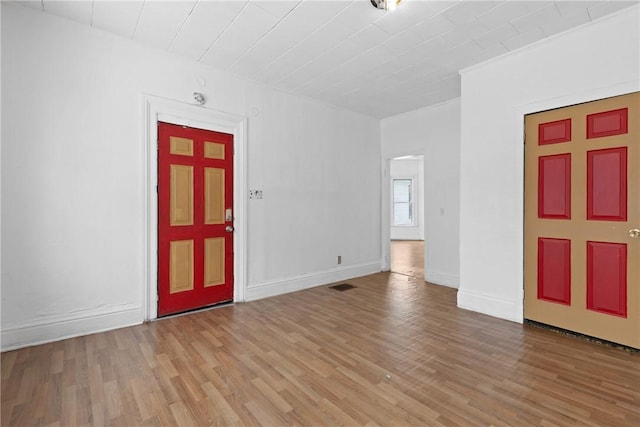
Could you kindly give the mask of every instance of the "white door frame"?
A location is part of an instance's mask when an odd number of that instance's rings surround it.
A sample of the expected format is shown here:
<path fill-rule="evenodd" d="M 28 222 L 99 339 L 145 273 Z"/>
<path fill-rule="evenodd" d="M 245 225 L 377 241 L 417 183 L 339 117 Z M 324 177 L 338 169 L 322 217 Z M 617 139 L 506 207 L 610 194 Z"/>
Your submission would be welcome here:
<path fill-rule="evenodd" d="M 390 161 L 395 158 L 412 155 L 420 155 L 426 158 L 426 154 L 418 150 L 410 150 L 410 152 L 395 153 L 392 155 L 387 155 L 382 158 L 381 166 L 382 170 L 381 179 L 381 232 L 381 271 L 390 271 L 391 222 L 391 200 L 392 186 L 390 170 Z M 424 241 L 426 246 L 427 237 L 426 208 L 421 212 L 424 230 Z M 423 173 L 423 182 L 418 184 L 422 192 L 421 196 L 424 200 L 425 206 L 427 202 L 426 196 L 425 173 Z M 425 257 L 423 260 L 424 271 L 427 272 L 426 263 L 427 252 L 425 249 Z"/>
<path fill-rule="evenodd" d="M 234 302 L 244 301 L 247 287 L 246 274 L 247 223 L 246 210 L 246 178 L 247 118 L 242 116 L 208 109 L 204 107 L 184 103 L 150 95 L 143 94 L 142 99 L 144 158 L 145 181 L 144 188 L 145 199 L 144 254 L 146 268 L 142 293 L 144 320 L 148 321 L 157 318 L 158 250 L 158 204 L 157 185 L 158 179 L 157 156 L 157 122 L 160 121 L 197 128 L 232 134 L 234 138 L 234 246 Z"/>

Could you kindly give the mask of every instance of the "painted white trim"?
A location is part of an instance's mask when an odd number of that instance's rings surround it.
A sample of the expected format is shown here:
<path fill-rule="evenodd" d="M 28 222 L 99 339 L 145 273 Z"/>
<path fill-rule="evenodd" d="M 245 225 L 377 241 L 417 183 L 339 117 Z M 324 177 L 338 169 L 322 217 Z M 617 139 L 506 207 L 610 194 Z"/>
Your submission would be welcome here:
<path fill-rule="evenodd" d="M 157 190 L 157 121 L 163 121 L 203 129 L 233 134 L 234 140 L 234 302 L 245 301 L 247 286 L 247 265 L 246 261 L 247 231 L 247 169 L 246 164 L 247 154 L 247 119 L 243 116 L 208 109 L 204 107 L 187 104 L 151 95 L 142 94 L 142 102 L 144 157 L 145 161 L 144 168 L 144 226 L 143 244 L 145 251 L 144 257 L 146 268 L 142 293 L 142 300 L 144 304 L 144 320 L 151 320 L 157 318 Z"/>
<path fill-rule="evenodd" d="M 516 322 L 523 323 L 522 308 L 522 300 L 511 300 L 459 289 L 457 295 L 457 306 L 464 309 Z"/>
<path fill-rule="evenodd" d="M 381 178 L 381 230 L 381 266 L 380 264 L 381 271 L 390 271 L 390 252 L 391 230 L 391 215 L 389 207 L 391 202 L 391 187 L 390 164 L 391 158 L 383 158 L 381 161 L 381 165 L 382 173 L 380 174 Z"/>
<path fill-rule="evenodd" d="M 418 150 L 407 150 L 403 151 L 399 151 L 384 155 L 381 160 L 381 203 L 381 271 L 390 271 L 390 255 L 391 233 L 392 222 L 391 211 L 392 189 L 391 160 L 397 157 L 413 155 L 422 156 L 423 160 L 427 155 L 422 151 Z M 424 241 L 428 239 L 427 232 L 426 207 L 421 214 L 424 228 Z M 423 205 L 426 206 L 427 201 L 425 197 L 426 177 L 424 177 L 420 190 L 422 192 L 421 197 L 425 199 Z M 426 255 L 425 253 L 424 267 L 426 270 Z M 422 176 L 426 175 L 425 171 Z"/>
<path fill-rule="evenodd" d="M 253 285 L 247 289 L 246 301 L 251 301 L 274 296 L 332 283 L 338 281 L 350 279 L 380 272 L 380 266 L 379 262 L 371 262 L 338 268 L 334 268 L 329 270 L 261 283 Z"/>
<path fill-rule="evenodd" d="M 36 321 L 26 322 L 5 328 L 1 331 L 1 351 L 6 351 L 91 334 L 140 324 L 143 316 L 143 310 L 140 305 L 128 304 L 119 306 L 84 311 L 77 313 L 41 318 Z"/>
<path fill-rule="evenodd" d="M 448 287 L 455 288 L 459 288 L 459 276 L 449 274 L 430 271 L 425 270 L 425 281 L 435 284 Z"/>

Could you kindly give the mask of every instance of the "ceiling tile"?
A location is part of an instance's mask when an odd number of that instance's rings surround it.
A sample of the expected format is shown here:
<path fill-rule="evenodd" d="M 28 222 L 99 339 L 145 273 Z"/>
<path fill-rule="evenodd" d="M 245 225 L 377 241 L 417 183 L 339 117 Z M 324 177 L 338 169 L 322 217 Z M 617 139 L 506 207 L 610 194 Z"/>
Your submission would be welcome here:
<path fill-rule="evenodd" d="M 455 6 L 463 0 L 449 0 L 441 1 L 437 1 L 430 1 L 424 2 L 434 14 L 440 14 L 445 11 Z"/>
<path fill-rule="evenodd" d="M 473 58 L 475 59 L 475 63 L 480 63 L 490 59 L 495 58 L 504 54 L 510 51 L 501 43 L 489 44 L 484 44 L 483 49 L 473 54 Z"/>
<path fill-rule="evenodd" d="M 412 1 L 408 1 L 404 4 L 402 4 L 395 10 L 390 12 L 380 11 L 381 17 L 374 24 L 389 34 L 397 34 L 422 21 L 433 16 L 436 13 L 429 7 L 428 2 Z"/>
<path fill-rule="evenodd" d="M 388 77 L 404 68 L 409 68 L 404 66 L 402 62 L 399 62 L 395 57 L 389 61 L 376 67 L 371 70 L 372 73 L 376 75 L 386 76 Z"/>
<path fill-rule="evenodd" d="M 274 30 L 261 39 L 240 57 L 228 70 L 233 71 L 244 68 L 249 65 L 254 68 L 250 74 L 256 73 L 266 67 L 272 62 L 284 54 L 294 46 L 295 41 L 279 35 Z"/>
<path fill-rule="evenodd" d="M 499 5 L 499 2 L 493 1 L 465 1 L 459 3 L 443 12 L 443 15 L 452 22 L 456 24 L 465 24 L 475 20 L 480 15 Z"/>
<path fill-rule="evenodd" d="M 284 70 L 280 78 L 285 78 L 285 77 L 304 65 L 322 53 L 315 49 L 313 49 L 303 43 L 303 44 L 296 47 L 288 51 L 283 55 L 277 59 L 276 63 L 281 70 Z"/>
<path fill-rule="evenodd" d="M 227 29 L 223 32 L 203 56 L 201 60 L 203 63 L 223 68 L 227 68 L 248 49 L 257 42 L 277 24 L 280 19 L 253 4 L 249 3 L 240 13 Z"/>
<path fill-rule="evenodd" d="M 538 10 L 538 9 L 542 9 L 556 4 L 556 2 L 547 0 L 533 0 L 529 1 L 525 1 L 523 2 L 527 7 L 528 10 L 532 12 Z M 575 1 L 573 0 L 565 0 L 568 1 Z"/>
<path fill-rule="evenodd" d="M 314 1 L 308 2 L 301 2 L 284 17 L 282 19 L 272 31 L 280 37 L 286 37 L 292 41 L 292 46 L 298 44 L 306 38 L 310 36 L 332 19 L 332 18 L 349 4 L 339 1 L 325 3 Z"/>
<path fill-rule="evenodd" d="M 544 33 L 541 28 L 537 27 L 527 32 L 508 39 L 502 42 L 505 47 L 510 50 L 514 50 L 524 46 L 535 42 L 540 40 L 544 37 Z"/>
<path fill-rule="evenodd" d="M 42 2 L 44 11 L 62 17 L 87 25 L 92 25 L 93 7 L 93 2 L 85 1 L 70 1 L 46 0 Z"/>
<path fill-rule="evenodd" d="M 591 21 L 587 10 L 580 10 L 582 11 L 572 13 L 572 14 L 565 18 L 554 20 L 549 22 L 545 22 L 541 27 L 545 35 L 550 36 L 559 33 L 568 29 L 573 28 Z"/>
<path fill-rule="evenodd" d="M 298 25 L 316 28 L 321 26 L 333 18 L 349 6 L 349 2 L 337 0 L 339 1 L 306 1 L 302 2 L 286 16 L 285 22 L 294 22 Z"/>
<path fill-rule="evenodd" d="M 285 17 L 289 12 L 300 4 L 302 0 L 278 0 L 274 1 L 270 0 L 251 0 L 255 5 L 276 17 L 281 18 Z"/>
<path fill-rule="evenodd" d="M 415 65 L 410 67 L 405 68 L 393 73 L 392 76 L 393 79 L 396 79 L 401 81 L 414 79 L 425 74 L 424 67 L 419 65 Z"/>
<path fill-rule="evenodd" d="M 576 14 L 585 12 L 589 8 L 597 5 L 602 2 L 601 1 L 556 1 L 555 4 L 560 14 L 564 17 L 569 17 Z"/>
<path fill-rule="evenodd" d="M 594 20 L 602 17 L 608 14 L 613 13 L 625 8 L 638 4 L 638 1 L 605 1 L 590 7 L 589 6 L 588 10 L 591 20 Z"/>
<path fill-rule="evenodd" d="M 390 34 L 384 31 L 376 25 L 372 24 L 373 25 L 369 25 L 363 29 L 349 37 L 348 40 L 358 46 L 364 49 L 368 49 L 380 43 L 386 42 L 388 40 L 392 37 Z"/>
<path fill-rule="evenodd" d="M 308 76 L 310 82 L 312 82 L 324 73 L 338 66 L 361 52 L 361 48 L 351 43 L 345 42 L 324 54 L 319 56 L 305 64 L 297 70 L 292 70 L 292 74 L 304 74 Z"/>
<path fill-rule="evenodd" d="M 312 38 L 317 38 L 322 39 L 326 46 L 329 48 L 345 40 L 352 35 L 359 31 L 350 26 L 346 25 L 342 22 L 336 19 L 332 19 L 323 26 L 320 31 L 309 36 Z"/>
<path fill-rule="evenodd" d="M 98 1 L 94 2 L 93 21 L 93 26 L 100 29 L 128 38 L 132 38 L 144 3 L 140 1 Z"/>
<path fill-rule="evenodd" d="M 138 24 L 133 37 L 136 41 L 165 50 L 168 49 L 184 23 L 193 9 L 196 3 L 195 1 L 166 1 L 158 2 L 148 1 L 144 3 Z"/>
<path fill-rule="evenodd" d="M 488 30 L 483 24 L 478 21 L 472 21 L 464 25 L 458 25 L 452 30 L 446 33 L 442 34 L 442 38 L 455 46 L 462 44 L 481 35 L 485 34 Z"/>
<path fill-rule="evenodd" d="M 408 51 L 411 51 L 424 42 L 413 33 L 408 31 L 404 31 L 380 43 L 378 49 L 394 56 L 397 56 Z"/>
<path fill-rule="evenodd" d="M 369 69 L 382 65 L 391 59 L 391 56 L 383 52 L 376 48 L 373 48 L 358 55 L 349 61 L 343 64 L 351 69 L 355 69 L 357 73 L 364 74 Z"/>
<path fill-rule="evenodd" d="M 353 1 L 338 14 L 334 19 L 340 23 L 355 30 L 360 30 L 379 19 L 384 15 L 383 11 L 373 8 L 371 4 L 367 1 Z"/>
<path fill-rule="evenodd" d="M 425 40 L 429 40 L 442 35 L 443 34 L 454 29 L 456 25 L 442 15 L 436 15 L 421 22 L 409 28 L 409 30 Z"/>
<path fill-rule="evenodd" d="M 485 48 L 498 44 L 510 38 L 517 36 L 519 33 L 510 23 L 506 23 L 482 35 L 475 38 L 475 41 L 481 46 Z"/>
<path fill-rule="evenodd" d="M 485 25 L 489 29 L 497 27 L 505 23 L 530 13 L 530 10 L 527 5 L 527 2 L 521 1 L 506 1 L 487 11 L 478 16 L 477 20 Z"/>
<path fill-rule="evenodd" d="M 561 18 L 560 14 L 555 4 L 551 4 L 546 7 L 534 11 L 519 18 L 512 20 L 511 23 L 520 33 L 525 33 L 536 28 L 539 28 L 543 23 L 557 20 Z"/>
<path fill-rule="evenodd" d="M 191 14 L 185 22 L 170 48 L 170 51 L 196 59 L 200 59 L 207 50 L 228 27 L 233 21 L 245 6 L 245 3 L 240 1 L 200 1 L 196 6 Z"/>
<path fill-rule="evenodd" d="M 439 58 L 439 63 L 452 71 L 456 71 L 467 67 L 476 63 L 475 56 L 479 54 L 482 50 L 482 47 L 474 41 L 472 40 L 457 46 Z"/>
<path fill-rule="evenodd" d="M 432 59 L 437 58 L 452 49 L 454 46 L 451 42 L 441 37 L 439 37 L 434 39 L 424 42 L 416 47 L 414 55 L 416 54 L 420 55 L 423 59 Z"/>

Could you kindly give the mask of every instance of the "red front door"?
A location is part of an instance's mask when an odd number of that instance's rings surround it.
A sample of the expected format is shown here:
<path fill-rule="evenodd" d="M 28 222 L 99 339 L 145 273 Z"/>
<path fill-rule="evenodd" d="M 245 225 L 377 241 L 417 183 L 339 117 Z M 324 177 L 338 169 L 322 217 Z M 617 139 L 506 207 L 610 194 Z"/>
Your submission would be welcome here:
<path fill-rule="evenodd" d="M 233 294 L 233 135 L 159 122 L 158 131 L 158 316 L 167 315 L 232 300 Z"/>

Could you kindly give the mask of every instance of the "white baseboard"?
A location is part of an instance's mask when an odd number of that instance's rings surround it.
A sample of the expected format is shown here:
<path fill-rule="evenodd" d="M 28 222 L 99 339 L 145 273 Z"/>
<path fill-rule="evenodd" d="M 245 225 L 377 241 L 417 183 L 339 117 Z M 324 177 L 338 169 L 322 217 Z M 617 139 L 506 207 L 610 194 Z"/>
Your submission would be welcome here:
<path fill-rule="evenodd" d="M 143 323 L 143 310 L 139 305 L 124 305 L 106 309 L 90 310 L 72 315 L 54 316 L 3 328 L 0 334 L 0 351 L 6 351 L 95 333 L 139 324 Z"/>
<path fill-rule="evenodd" d="M 381 271 L 380 261 L 368 263 L 342 267 L 315 273 L 266 282 L 250 285 L 247 290 L 245 301 L 251 301 L 278 295 L 344 280 L 376 273 Z"/>
<path fill-rule="evenodd" d="M 523 323 L 522 309 L 522 301 L 516 301 L 473 292 L 471 291 L 459 290 L 457 294 L 457 305 L 461 308 L 504 319 L 520 323 Z"/>
<path fill-rule="evenodd" d="M 455 275 L 448 274 L 435 272 L 431 271 L 427 271 L 425 274 L 425 281 L 435 284 L 448 287 L 455 288 L 459 288 L 459 276 Z"/>

